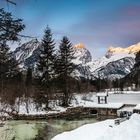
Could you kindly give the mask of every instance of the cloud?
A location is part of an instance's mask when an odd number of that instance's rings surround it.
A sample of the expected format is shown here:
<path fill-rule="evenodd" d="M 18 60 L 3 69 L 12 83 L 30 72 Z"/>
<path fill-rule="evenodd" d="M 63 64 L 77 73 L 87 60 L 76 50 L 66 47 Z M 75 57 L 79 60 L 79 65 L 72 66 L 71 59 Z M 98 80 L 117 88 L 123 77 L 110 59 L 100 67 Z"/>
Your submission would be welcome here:
<path fill-rule="evenodd" d="M 71 31 L 74 33 L 85 34 L 86 42 L 91 41 L 91 37 L 92 37 L 94 41 L 100 44 L 102 44 L 101 48 L 106 48 L 106 46 L 111 44 L 114 45 L 119 45 L 123 47 L 125 46 L 125 48 L 128 44 L 132 44 L 135 42 L 140 41 L 140 15 L 139 17 L 140 10 L 140 6 L 132 6 L 130 7 L 126 6 L 124 7 L 125 6 L 113 11 L 104 11 L 95 14 L 94 12 L 89 15 L 86 16 L 81 22 L 71 26 Z M 81 38 L 80 35 L 79 38 Z M 89 37 L 90 34 L 90 39 Z"/>

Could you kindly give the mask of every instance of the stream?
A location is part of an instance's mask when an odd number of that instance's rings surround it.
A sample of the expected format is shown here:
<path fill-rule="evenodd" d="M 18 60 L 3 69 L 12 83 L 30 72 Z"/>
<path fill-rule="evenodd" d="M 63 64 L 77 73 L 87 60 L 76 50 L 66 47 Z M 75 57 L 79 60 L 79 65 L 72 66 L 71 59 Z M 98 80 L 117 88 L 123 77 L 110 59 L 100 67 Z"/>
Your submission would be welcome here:
<path fill-rule="evenodd" d="M 85 124 L 94 123 L 98 121 L 94 118 L 85 118 L 83 119 L 78 120 L 74 120 L 68 121 L 70 120 L 60 120 L 55 119 L 39 121 L 23 121 L 25 120 L 20 121 L 16 121 L 12 120 L 13 121 L 7 121 L 5 125 L 2 127 L 0 127 L 0 140 L 49 140 L 56 135 L 65 131 L 69 131 L 77 128 Z"/>

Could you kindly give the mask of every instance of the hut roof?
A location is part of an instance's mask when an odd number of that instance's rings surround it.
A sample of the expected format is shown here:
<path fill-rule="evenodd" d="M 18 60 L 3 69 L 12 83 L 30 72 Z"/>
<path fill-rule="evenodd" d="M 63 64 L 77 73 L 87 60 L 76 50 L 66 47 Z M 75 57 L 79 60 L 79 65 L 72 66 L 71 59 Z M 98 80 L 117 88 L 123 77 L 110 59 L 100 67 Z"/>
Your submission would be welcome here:
<path fill-rule="evenodd" d="M 138 105 L 133 109 L 136 110 L 140 110 L 140 104 L 136 104 Z"/>
<path fill-rule="evenodd" d="M 104 97 L 108 96 L 108 93 L 106 92 L 102 92 L 104 93 L 97 93 L 97 97 Z"/>

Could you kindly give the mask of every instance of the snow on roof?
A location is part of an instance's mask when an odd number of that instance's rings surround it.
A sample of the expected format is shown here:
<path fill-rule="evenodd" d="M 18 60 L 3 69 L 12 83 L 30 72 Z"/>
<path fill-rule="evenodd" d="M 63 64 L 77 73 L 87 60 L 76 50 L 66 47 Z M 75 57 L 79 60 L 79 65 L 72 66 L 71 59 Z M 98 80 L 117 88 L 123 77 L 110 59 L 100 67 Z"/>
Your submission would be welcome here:
<path fill-rule="evenodd" d="M 103 108 L 108 109 L 119 109 L 125 104 L 121 103 L 110 103 L 104 104 L 100 104 L 93 102 L 84 102 L 86 103 L 82 103 L 79 105 L 86 107 L 98 108 L 102 108 L 103 110 Z"/>
<path fill-rule="evenodd" d="M 103 108 L 114 109 L 118 109 L 120 108 L 125 104 L 121 103 L 112 103 L 102 104 L 98 104 L 94 103 L 92 106 L 92 107 L 99 108 Z"/>
<path fill-rule="evenodd" d="M 136 107 L 134 106 L 125 106 L 117 111 L 121 112 L 125 111 L 129 112 L 133 112 L 133 109 Z"/>
<path fill-rule="evenodd" d="M 140 104 L 136 104 L 138 105 L 134 108 L 136 110 L 140 110 Z"/>
<path fill-rule="evenodd" d="M 102 92 L 104 93 L 97 93 L 97 97 L 102 96 L 103 97 L 108 96 L 108 93 L 106 92 Z"/>

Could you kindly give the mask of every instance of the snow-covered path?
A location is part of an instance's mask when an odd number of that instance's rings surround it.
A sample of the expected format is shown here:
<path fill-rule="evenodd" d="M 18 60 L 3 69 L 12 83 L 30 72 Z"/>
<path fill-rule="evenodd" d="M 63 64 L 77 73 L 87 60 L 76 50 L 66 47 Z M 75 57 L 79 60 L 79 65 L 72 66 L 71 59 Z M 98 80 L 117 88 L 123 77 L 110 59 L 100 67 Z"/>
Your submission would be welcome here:
<path fill-rule="evenodd" d="M 140 115 L 136 114 L 133 114 L 130 119 L 126 121 L 121 123 L 121 124 L 116 126 L 114 123 L 114 120 L 108 120 L 97 123 L 85 125 L 79 128 L 69 132 L 65 132 L 54 137 L 52 140 L 126 140 L 140 140 L 140 131 L 139 133 L 140 127 Z"/>

